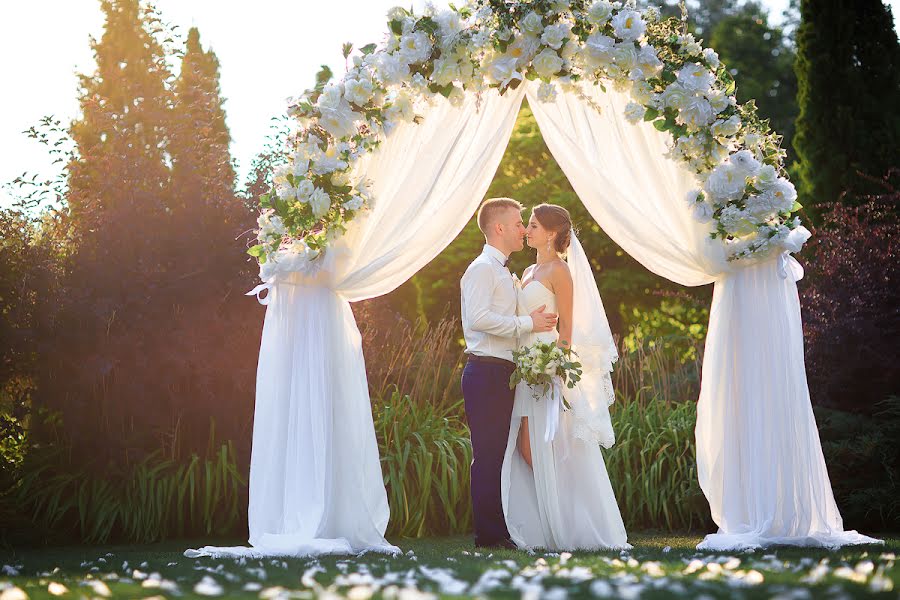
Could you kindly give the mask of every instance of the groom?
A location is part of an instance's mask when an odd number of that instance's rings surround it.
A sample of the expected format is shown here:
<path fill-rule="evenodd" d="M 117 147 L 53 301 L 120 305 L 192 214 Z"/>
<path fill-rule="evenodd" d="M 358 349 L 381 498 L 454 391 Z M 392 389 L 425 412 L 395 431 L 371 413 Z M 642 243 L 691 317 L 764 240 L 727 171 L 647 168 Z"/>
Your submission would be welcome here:
<path fill-rule="evenodd" d="M 468 267 L 461 281 L 462 322 L 468 359 L 462 375 L 462 389 L 473 450 L 473 461 L 471 467 L 471 490 L 475 527 L 475 545 L 514 547 L 506 527 L 502 508 L 500 475 L 508 438 L 514 393 L 509 387 L 509 378 L 513 371 L 512 352 L 516 347 L 517 337 L 525 333 L 549 331 L 555 327 L 557 315 L 543 312 L 546 307 L 542 306 L 528 316 L 516 316 L 518 288 L 507 266 L 510 253 L 522 250 L 526 230 L 521 215 L 524 206 L 510 198 L 494 198 L 484 202 L 478 212 L 478 225 L 485 237 L 486 243 L 482 252 Z"/>

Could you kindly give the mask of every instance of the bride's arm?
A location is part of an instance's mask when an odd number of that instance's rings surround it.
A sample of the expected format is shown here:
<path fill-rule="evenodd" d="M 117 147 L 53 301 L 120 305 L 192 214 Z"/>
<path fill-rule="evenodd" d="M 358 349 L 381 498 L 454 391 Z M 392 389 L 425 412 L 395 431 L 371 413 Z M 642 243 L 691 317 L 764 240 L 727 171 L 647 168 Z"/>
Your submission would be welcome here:
<path fill-rule="evenodd" d="M 562 347 L 571 347 L 572 332 L 573 326 L 572 320 L 573 310 L 573 280 L 567 264 L 562 261 L 555 266 L 551 275 L 551 282 L 557 303 L 559 335 L 558 345 Z"/>

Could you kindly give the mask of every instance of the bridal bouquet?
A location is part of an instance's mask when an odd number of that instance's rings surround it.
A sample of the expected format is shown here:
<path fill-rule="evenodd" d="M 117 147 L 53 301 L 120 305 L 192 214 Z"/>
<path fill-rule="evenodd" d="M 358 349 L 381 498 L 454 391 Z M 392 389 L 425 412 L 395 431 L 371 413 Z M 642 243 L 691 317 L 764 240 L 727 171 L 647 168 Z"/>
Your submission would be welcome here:
<path fill-rule="evenodd" d="M 553 384 L 553 378 L 558 377 L 570 388 L 574 388 L 581 377 L 582 373 L 581 363 L 577 361 L 577 354 L 570 347 L 562 348 L 552 342 L 544 342 L 538 341 L 530 346 L 521 348 L 513 351 L 513 358 L 516 368 L 510 378 L 510 388 L 515 388 L 519 382 L 523 381 L 531 386 L 537 399 L 541 393 L 548 392 Z M 564 399 L 565 408 L 570 408 Z"/>

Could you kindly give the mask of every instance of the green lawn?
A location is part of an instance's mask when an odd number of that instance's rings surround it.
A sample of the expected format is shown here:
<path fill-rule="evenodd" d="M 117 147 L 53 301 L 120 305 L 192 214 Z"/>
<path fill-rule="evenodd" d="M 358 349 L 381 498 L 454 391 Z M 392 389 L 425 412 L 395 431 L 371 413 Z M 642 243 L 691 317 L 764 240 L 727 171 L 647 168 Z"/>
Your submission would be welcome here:
<path fill-rule="evenodd" d="M 772 598 L 797 600 L 817 598 L 899 597 L 900 569 L 896 561 L 900 538 L 888 539 L 885 545 L 833 550 L 783 548 L 750 553 L 713 554 L 697 552 L 694 548 L 700 537 L 635 534 L 630 537 L 635 549 L 627 553 L 528 554 L 514 551 L 475 552 L 469 536 L 420 540 L 393 540 L 407 553 L 397 558 L 373 554 L 312 559 L 276 559 L 241 561 L 184 558 L 183 549 L 207 543 L 193 541 L 140 546 L 70 547 L 0 553 L 3 571 L 0 575 L 0 600 L 54 597 L 53 590 L 69 598 L 88 596 L 193 598 L 208 595 L 253 598 L 279 598 L 346 597 L 363 600 L 373 596 L 409 600 L 433 596 L 468 595 L 562 599 L 568 596 L 640 598 L 686 597 L 691 598 Z M 241 544 L 228 540 L 220 545 Z"/>

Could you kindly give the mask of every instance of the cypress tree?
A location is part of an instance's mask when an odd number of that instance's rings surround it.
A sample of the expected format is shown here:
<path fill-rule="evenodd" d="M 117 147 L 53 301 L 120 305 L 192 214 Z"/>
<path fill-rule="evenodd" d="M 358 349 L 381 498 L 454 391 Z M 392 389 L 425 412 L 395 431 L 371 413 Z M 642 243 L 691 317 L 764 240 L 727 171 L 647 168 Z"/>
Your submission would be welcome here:
<path fill-rule="evenodd" d="M 172 160 L 172 194 L 178 208 L 217 208 L 234 199 L 235 173 L 229 152 L 230 136 L 226 123 L 219 82 L 219 62 L 213 50 L 203 51 L 198 28 L 190 28 L 180 73 L 174 85 L 175 99 L 174 124 L 170 149 Z"/>
<path fill-rule="evenodd" d="M 797 57 L 795 68 L 798 80 L 799 116 L 797 120 L 794 147 L 799 158 L 798 170 L 801 199 L 807 206 L 836 201 L 846 190 L 848 203 L 872 191 L 870 183 L 858 175 L 857 171 L 880 178 L 891 166 L 896 166 L 900 135 L 900 51 L 890 8 L 880 0 L 801 0 L 801 22 L 797 34 Z"/>
<path fill-rule="evenodd" d="M 165 211 L 169 174 L 165 156 L 171 96 L 167 83 L 171 76 L 165 61 L 165 49 L 158 38 L 159 20 L 152 6 L 141 6 L 138 0 L 101 0 L 101 7 L 106 16 L 104 32 L 100 40 L 90 40 L 98 66 L 94 73 L 80 76 L 80 96 L 81 117 L 72 123 L 70 131 L 77 148 L 76 157 L 69 166 L 68 206 L 79 238 L 98 249 L 108 245 L 110 236 L 125 235 L 124 239 L 132 241 L 141 237 L 130 235 L 136 228 L 146 227 L 148 218 Z"/>

